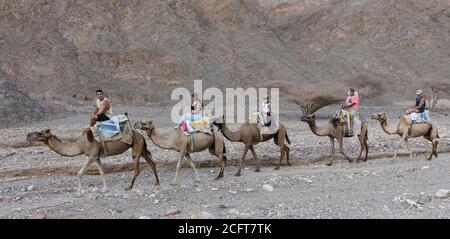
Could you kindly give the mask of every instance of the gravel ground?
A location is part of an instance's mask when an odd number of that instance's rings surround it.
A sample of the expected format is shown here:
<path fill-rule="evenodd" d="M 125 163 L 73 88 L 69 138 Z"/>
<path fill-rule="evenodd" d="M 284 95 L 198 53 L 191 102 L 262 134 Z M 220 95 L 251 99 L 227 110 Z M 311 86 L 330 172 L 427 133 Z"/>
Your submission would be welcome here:
<path fill-rule="evenodd" d="M 450 123 L 445 113 L 435 113 L 432 118 L 439 124 L 441 137 L 439 148 L 441 152 L 438 158 L 427 162 L 422 152 L 430 150 L 431 145 L 423 139 L 412 139 L 410 143 L 417 154 L 412 160 L 404 156 L 395 160 L 385 157 L 393 154 L 393 145 L 399 140 L 398 136 L 385 134 L 377 122 L 370 121 L 370 114 L 379 111 L 389 111 L 391 121 L 401 112 L 400 108 L 365 107 L 361 112 L 369 122 L 370 161 L 364 163 L 350 164 L 341 158 L 331 168 L 324 165 L 330 154 L 329 138 L 314 136 L 305 123 L 300 122 L 298 110 L 292 107 L 282 112 L 281 117 L 286 124 L 291 142 L 291 156 L 294 166 L 284 166 L 278 171 L 273 170 L 273 166 L 264 166 L 259 174 L 253 171 L 253 166 L 246 166 L 241 177 L 234 177 L 236 159 L 240 158 L 243 144 L 226 141 L 227 153 L 230 162 L 225 171 L 225 179 L 218 181 L 211 180 L 218 174 L 217 167 L 204 167 L 199 170 L 202 182 L 194 183 L 192 170 L 187 167 L 181 170 L 180 185 L 175 187 L 168 185 L 174 176 L 174 164 L 179 155 L 175 152 L 159 149 L 149 142 L 149 148 L 156 162 L 161 181 L 161 188 L 153 187 L 154 177 L 147 167 L 142 168 L 142 174 L 138 178 L 134 189 L 129 192 L 124 190 L 132 178 L 132 172 L 128 170 L 118 170 L 118 166 L 131 163 L 130 153 L 102 159 L 103 164 L 111 169 L 106 175 L 109 188 L 107 193 L 100 193 L 101 181 L 98 176 L 87 175 L 83 179 L 83 197 L 75 197 L 76 178 L 73 174 L 78 170 L 85 158 L 81 156 L 70 158 L 61 157 L 44 146 L 26 146 L 25 135 L 31 131 L 48 128 L 61 138 L 73 138 L 80 134 L 83 126 L 80 122 L 86 121 L 88 109 L 82 107 L 71 117 L 19 127 L 1 129 L 0 142 L 0 157 L 13 154 L 0 160 L 0 218 L 212 218 L 450 218 L 450 194 L 445 191 L 435 194 L 441 189 L 450 190 L 450 153 L 450 140 L 447 136 Z M 116 106 L 116 112 L 129 112 L 132 121 L 152 118 L 161 133 L 169 132 L 173 124 L 165 116 L 171 111 L 166 107 L 153 108 Z M 272 165 L 279 156 L 278 148 L 270 141 L 255 147 L 258 157 L 267 165 Z M 345 139 L 345 149 L 353 156 L 357 155 L 358 149 L 355 139 Z M 198 163 L 209 161 L 216 162 L 207 152 L 194 154 L 193 159 Z M 332 107 L 320 110 L 317 117 L 324 117 L 333 111 Z M 246 157 L 251 160 L 251 153 Z M 92 171 L 97 170 L 93 164 Z"/>

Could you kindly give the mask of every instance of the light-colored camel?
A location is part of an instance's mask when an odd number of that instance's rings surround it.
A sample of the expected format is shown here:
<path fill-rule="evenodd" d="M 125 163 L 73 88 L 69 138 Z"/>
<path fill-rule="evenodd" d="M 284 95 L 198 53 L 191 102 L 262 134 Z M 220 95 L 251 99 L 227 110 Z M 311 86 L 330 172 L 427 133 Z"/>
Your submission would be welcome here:
<path fill-rule="evenodd" d="M 280 158 L 278 166 L 274 167 L 276 171 L 280 168 L 282 160 L 286 153 L 287 163 L 290 166 L 289 157 L 290 148 L 285 144 L 285 139 L 290 145 L 290 141 L 288 137 L 287 131 L 283 124 L 279 123 L 279 128 L 277 132 L 273 134 L 263 134 L 261 139 L 260 131 L 256 123 L 249 123 L 248 121 L 240 126 L 238 131 L 232 132 L 227 126 L 223 117 L 222 119 L 215 122 L 219 127 L 223 134 L 229 141 L 234 142 L 244 142 L 244 150 L 240 162 L 238 169 L 235 174 L 235 176 L 240 176 L 242 166 L 249 149 L 252 152 L 253 158 L 256 162 L 255 172 L 260 172 L 260 164 L 255 151 L 253 145 L 273 139 L 275 144 L 279 146 L 280 150 Z"/>
<path fill-rule="evenodd" d="M 132 156 L 134 164 L 134 176 L 130 185 L 125 190 L 131 190 L 136 179 L 140 172 L 139 158 L 143 157 L 149 165 L 155 175 L 156 180 L 155 185 L 159 185 L 159 179 L 157 173 L 156 166 L 152 159 L 151 153 L 148 151 L 144 137 L 138 132 L 133 130 L 133 140 L 131 146 L 120 141 L 107 141 L 102 144 L 106 147 L 106 154 L 103 146 L 99 142 L 95 141 L 91 130 L 87 130 L 83 135 L 73 142 L 63 142 L 50 132 L 50 129 L 40 131 L 27 134 L 27 140 L 31 142 L 36 141 L 40 141 L 47 145 L 53 151 L 63 156 L 73 157 L 80 155 L 85 155 L 89 156 L 77 174 L 78 176 L 78 189 L 77 194 L 81 196 L 81 180 L 87 169 L 92 163 L 96 164 L 99 170 L 103 183 L 103 192 L 107 192 L 106 180 L 104 174 L 105 173 L 100 161 L 100 157 L 112 156 L 122 154 L 130 148 L 132 149 Z"/>
<path fill-rule="evenodd" d="M 372 115 L 372 119 L 379 121 L 383 130 L 388 134 L 397 134 L 401 137 L 400 141 L 396 144 L 394 158 L 398 157 L 397 156 L 400 145 L 404 142 L 406 145 L 410 153 L 410 158 L 414 157 L 407 138 L 412 138 L 423 137 L 428 140 L 432 143 L 432 150 L 430 155 L 426 160 L 431 160 L 434 154 L 438 158 L 437 149 L 438 142 L 437 139 L 439 138 L 437 126 L 431 123 L 419 123 L 409 124 L 404 117 L 400 117 L 394 124 L 387 124 L 387 112 L 380 112 Z"/>
<path fill-rule="evenodd" d="M 333 118 L 329 120 L 320 128 L 317 127 L 315 115 L 306 115 L 301 118 L 301 121 L 308 123 L 311 130 L 315 135 L 320 136 L 328 136 L 330 140 L 331 144 L 332 152 L 332 160 L 326 165 L 331 166 L 335 159 L 335 139 L 337 139 L 339 145 L 340 153 L 351 163 L 353 160 L 346 155 L 343 148 L 343 139 L 346 137 L 354 137 L 348 135 L 344 133 L 344 124 L 337 119 Z M 365 151 L 365 157 L 363 161 L 367 161 L 369 148 L 368 141 L 368 132 L 366 124 L 363 122 L 361 122 L 361 133 L 358 137 L 360 144 L 360 152 L 358 157 L 356 161 L 358 162 L 361 158 L 362 152 Z"/>
<path fill-rule="evenodd" d="M 190 155 L 190 153 L 203 151 L 208 149 L 211 154 L 216 156 L 219 158 L 220 170 L 219 174 L 215 179 L 217 180 L 223 177 L 224 171 L 226 164 L 225 148 L 223 139 L 223 135 L 219 132 L 215 132 L 213 136 L 205 133 L 196 133 L 192 136 L 185 135 L 181 128 L 177 128 L 171 132 L 171 134 L 162 136 L 158 134 L 152 121 L 141 121 L 135 123 L 133 127 L 135 129 L 141 129 L 146 132 L 154 144 L 160 148 L 165 149 L 174 150 L 180 153 L 180 157 L 177 163 L 175 177 L 171 184 L 175 186 L 178 182 L 179 171 L 181 167 L 181 162 L 185 157 L 195 173 L 194 177 L 196 182 L 200 181 L 198 173 Z"/>

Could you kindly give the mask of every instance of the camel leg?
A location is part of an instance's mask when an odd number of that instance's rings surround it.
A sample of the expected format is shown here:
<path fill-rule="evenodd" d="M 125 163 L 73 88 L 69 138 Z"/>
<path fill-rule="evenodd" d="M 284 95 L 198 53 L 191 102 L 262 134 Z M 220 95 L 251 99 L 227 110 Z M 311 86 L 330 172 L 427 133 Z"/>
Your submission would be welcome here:
<path fill-rule="evenodd" d="M 256 152 L 255 151 L 253 146 L 252 144 L 249 148 L 253 156 L 253 160 L 254 159 L 256 163 L 256 167 L 254 171 L 256 172 L 260 172 L 260 163 L 258 159 L 257 158 Z"/>
<path fill-rule="evenodd" d="M 179 171 L 181 167 L 181 163 L 184 158 L 186 153 L 184 152 L 186 151 L 181 151 L 180 153 L 180 157 L 177 163 L 175 175 L 175 177 L 171 183 L 171 185 L 175 185 L 179 184 L 177 183 L 178 181 L 178 177 Z"/>
<path fill-rule="evenodd" d="M 332 158 L 330 162 L 326 164 L 326 165 L 330 166 L 334 164 L 333 163 L 335 159 L 335 141 L 333 137 L 329 137 L 331 144 L 332 154 Z"/>
<path fill-rule="evenodd" d="M 97 157 L 94 162 L 95 162 L 98 168 L 103 184 L 102 193 L 108 192 L 107 191 L 107 185 L 106 180 L 105 173 L 104 169 L 102 165 L 99 157 Z"/>
<path fill-rule="evenodd" d="M 400 140 L 397 144 L 395 148 L 395 151 L 393 159 L 396 159 L 397 157 L 398 151 L 400 146 L 407 137 L 407 134 L 403 134 L 405 135 L 402 135 Z"/>
<path fill-rule="evenodd" d="M 290 148 L 288 146 L 284 145 L 284 150 L 286 151 L 287 165 L 290 166 L 291 166 L 291 164 L 289 160 L 289 158 Z"/>
<path fill-rule="evenodd" d="M 273 169 L 278 170 L 279 170 L 281 165 L 282 160 L 284 157 L 286 152 L 285 151 L 284 144 L 280 144 L 280 158 L 278 166 L 277 166 Z"/>
<path fill-rule="evenodd" d="M 133 162 L 134 174 L 133 178 L 131 182 L 130 186 L 129 186 L 124 190 L 128 191 L 132 189 L 135 181 L 137 177 L 140 173 L 140 166 L 139 162 L 140 156 L 134 156 L 133 158 Z"/>
<path fill-rule="evenodd" d="M 77 195 L 80 196 L 81 196 L 81 181 L 82 177 L 86 172 L 87 168 L 93 163 L 94 159 L 95 158 L 89 157 L 85 162 L 82 167 L 77 174 L 78 176 L 78 184 Z"/>
<path fill-rule="evenodd" d="M 246 144 L 244 147 L 244 149 L 243 154 L 241 159 L 240 162 L 239 167 L 236 173 L 235 172 L 235 176 L 241 176 L 241 169 L 247 153 L 249 148 Z"/>
<path fill-rule="evenodd" d="M 364 138 L 363 134 L 361 134 L 358 139 L 359 139 L 360 145 L 360 152 L 358 158 L 356 159 L 356 163 L 359 163 L 360 161 L 361 155 L 362 157 L 362 152 L 363 152 L 365 147 L 364 142 Z"/>
<path fill-rule="evenodd" d="M 222 179 L 224 175 L 224 171 L 226 164 L 227 159 L 223 152 L 225 151 L 225 148 L 223 144 L 221 149 L 215 146 L 216 145 L 211 145 L 209 149 L 209 153 L 214 156 L 218 157 L 219 161 L 220 170 L 218 176 L 214 179 L 217 180 Z M 219 153 L 216 153 L 217 152 Z"/>
<path fill-rule="evenodd" d="M 156 168 L 156 165 L 152 159 L 152 157 L 149 151 L 145 151 L 142 155 L 146 161 L 149 165 L 153 172 L 155 176 L 156 181 L 154 185 L 157 186 L 161 185 L 160 184 L 160 183 Z"/>
<path fill-rule="evenodd" d="M 438 156 L 437 150 L 438 142 L 436 139 L 433 145 L 434 145 L 434 154 L 437 159 Z"/>
<path fill-rule="evenodd" d="M 368 158 L 369 149 L 368 138 L 367 134 L 368 132 L 366 131 L 363 139 L 364 141 L 363 140 L 365 147 L 365 157 L 364 162 L 366 162 Z"/>
<path fill-rule="evenodd" d="M 223 178 L 224 174 L 224 170 L 226 165 L 227 158 L 226 157 L 222 152 L 218 157 L 219 157 L 219 163 L 221 168 L 219 173 L 217 177 L 216 176 L 215 180 L 219 180 L 219 179 Z"/>
<path fill-rule="evenodd" d="M 345 154 L 343 146 L 343 137 L 339 138 L 338 139 L 339 146 L 340 148 L 340 153 L 350 162 L 348 163 L 352 163 L 353 160 Z"/>
<path fill-rule="evenodd" d="M 199 182 L 200 182 L 200 178 L 198 172 L 194 163 L 190 155 L 188 154 L 185 155 L 185 156 L 187 160 L 194 172 L 194 181 Z"/>
<path fill-rule="evenodd" d="M 408 139 L 409 138 L 405 138 L 404 143 L 406 146 L 410 154 L 410 157 L 408 158 L 412 159 L 413 157 L 413 153 L 410 146 Z"/>
<path fill-rule="evenodd" d="M 432 146 L 432 148 L 430 156 L 427 158 L 425 159 L 429 161 L 433 158 L 432 157 L 435 153 L 435 144 L 431 139 L 430 137 L 426 136 L 423 137 L 425 138 L 431 142 Z"/>

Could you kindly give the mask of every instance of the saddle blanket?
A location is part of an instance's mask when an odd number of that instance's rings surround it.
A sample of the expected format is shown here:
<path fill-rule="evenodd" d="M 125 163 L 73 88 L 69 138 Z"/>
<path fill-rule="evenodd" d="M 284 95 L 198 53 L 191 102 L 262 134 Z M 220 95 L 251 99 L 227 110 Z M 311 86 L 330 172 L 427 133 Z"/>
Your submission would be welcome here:
<path fill-rule="evenodd" d="M 181 127 L 181 128 L 185 134 L 186 135 L 191 135 L 197 132 L 207 133 L 205 134 L 213 135 L 213 130 L 215 130 L 215 126 L 212 123 L 212 122 L 211 118 L 204 116 L 205 117 L 201 117 L 195 118 L 198 120 L 184 120 L 175 128 Z"/>
<path fill-rule="evenodd" d="M 259 124 L 260 128 L 259 127 L 261 136 L 262 135 L 265 134 L 275 134 L 279 129 L 279 120 L 272 114 L 273 115 L 267 117 L 270 122 L 270 124 L 269 126 L 265 126 L 264 117 L 262 112 L 256 112 L 252 114 L 249 119 L 249 123 L 254 123 Z"/>
<path fill-rule="evenodd" d="M 94 139 L 99 142 L 104 141 L 114 141 L 119 140 L 127 144 L 132 145 L 132 129 L 128 121 L 128 117 L 124 115 L 111 116 L 110 120 L 99 122 L 97 122 L 95 126 L 91 127 L 92 133 L 93 131 Z"/>

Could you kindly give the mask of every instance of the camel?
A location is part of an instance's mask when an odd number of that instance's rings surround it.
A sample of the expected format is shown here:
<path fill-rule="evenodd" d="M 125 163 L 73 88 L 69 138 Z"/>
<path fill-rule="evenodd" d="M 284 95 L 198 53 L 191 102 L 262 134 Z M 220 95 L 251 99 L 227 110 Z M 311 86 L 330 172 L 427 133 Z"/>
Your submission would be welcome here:
<path fill-rule="evenodd" d="M 265 134 L 261 135 L 257 123 L 252 123 L 246 122 L 240 126 L 238 131 L 232 132 L 227 126 L 224 117 L 222 117 L 222 123 L 217 120 L 214 122 L 219 126 L 220 130 L 227 139 L 232 142 L 244 142 L 244 149 L 239 165 L 238 169 L 235 174 L 235 176 L 241 176 L 241 170 L 244 161 L 249 149 L 252 152 L 253 158 L 256 162 L 256 167 L 254 171 L 259 173 L 260 169 L 260 163 L 257 159 L 257 156 L 253 146 L 259 143 L 274 139 L 274 143 L 279 146 L 280 150 L 280 157 L 279 164 L 273 169 L 277 170 L 280 168 L 282 160 L 286 153 L 287 163 L 289 165 L 291 165 L 289 161 L 289 155 L 290 149 L 285 143 L 285 138 L 289 145 L 290 141 L 285 126 L 279 122 L 279 128 L 277 132 L 273 134 Z"/>
<path fill-rule="evenodd" d="M 90 130 L 85 131 L 82 136 L 73 142 L 63 142 L 50 132 L 50 129 L 46 129 L 41 131 L 29 133 L 27 136 L 27 140 L 31 142 L 36 141 L 40 141 L 42 142 L 55 152 L 63 156 L 72 157 L 85 154 L 88 158 L 84 163 L 82 167 L 77 174 L 78 176 L 78 186 L 77 195 L 81 196 L 81 181 L 82 177 L 86 172 L 88 167 L 94 162 L 97 166 L 103 182 L 103 187 L 102 192 L 107 192 L 107 187 L 106 180 L 104 175 L 105 173 L 100 161 L 100 157 L 112 156 L 122 154 L 130 148 L 132 149 L 132 156 L 134 164 L 134 175 L 131 184 L 125 190 L 131 190 L 140 171 L 139 158 L 143 157 L 149 165 L 155 175 L 156 180 L 155 185 L 157 186 L 160 184 L 155 164 L 152 159 L 151 153 L 148 151 L 144 137 L 138 132 L 133 130 L 133 140 L 131 146 L 120 141 L 109 141 L 103 142 L 104 147 L 106 147 L 107 154 L 101 144 L 95 140 L 92 131 Z"/>
<path fill-rule="evenodd" d="M 423 136 L 425 139 L 429 140 L 432 144 L 432 150 L 430 155 L 426 160 L 431 160 L 434 154 L 434 156 L 438 157 L 437 150 L 438 140 L 439 136 L 437 127 L 431 123 L 419 123 L 409 124 L 404 117 L 400 117 L 394 124 L 387 124 L 387 112 L 380 112 L 372 115 L 372 119 L 379 121 L 383 130 L 388 134 L 397 134 L 401 137 L 400 141 L 396 145 L 393 159 L 397 158 L 398 151 L 400 146 L 404 141 L 408 149 L 410 154 L 410 158 L 414 157 L 407 138 L 415 138 Z"/>
<path fill-rule="evenodd" d="M 335 158 L 335 138 L 338 141 L 341 154 L 351 163 L 354 161 L 346 155 L 343 148 L 343 139 L 346 137 L 352 137 L 354 136 L 349 136 L 344 133 L 344 125 L 337 119 L 332 118 L 326 122 L 327 123 L 320 128 L 316 127 L 316 120 L 315 115 L 306 115 L 301 118 L 301 121 L 308 123 L 311 130 L 315 135 L 320 136 L 328 136 L 330 140 L 331 144 L 332 152 L 332 158 L 330 162 L 325 165 L 329 166 L 333 165 Z M 366 124 L 363 122 L 361 122 L 361 133 L 358 137 L 360 144 L 360 152 L 356 162 L 359 163 L 363 151 L 365 151 L 365 157 L 363 162 L 367 161 L 369 148 L 368 141 L 368 130 Z"/>
<path fill-rule="evenodd" d="M 224 171 L 226 164 L 225 147 L 222 134 L 219 132 L 215 132 L 214 135 L 199 132 L 189 136 L 185 135 L 181 128 L 176 128 L 171 134 L 162 136 L 158 133 L 152 121 L 143 120 L 145 121 L 136 122 L 133 126 L 134 129 L 141 129 L 145 131 L 156 146 L 163 149 L 174 150 L 180 153 L 180 157 L 177 163 L 175 176 L 170 185 L 177 185 L 179 172 L 182 160 L 186 158 L 194 172 L 194 181 L 199 182 L 200 180 L 199 175 L 190 155 L 190 153 L 203 151 L 207 149 L 209 150 L 210 154 L 217 156 L 219 158 L 220 170 L 219 175 L 214 179 L 218 180 L 223 177 Z"/>

